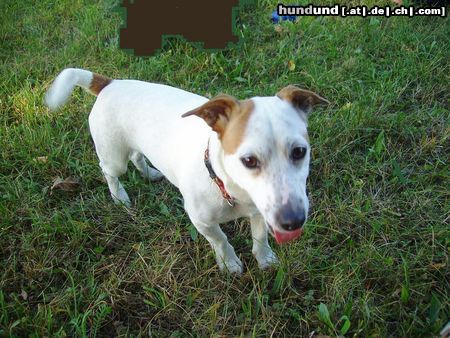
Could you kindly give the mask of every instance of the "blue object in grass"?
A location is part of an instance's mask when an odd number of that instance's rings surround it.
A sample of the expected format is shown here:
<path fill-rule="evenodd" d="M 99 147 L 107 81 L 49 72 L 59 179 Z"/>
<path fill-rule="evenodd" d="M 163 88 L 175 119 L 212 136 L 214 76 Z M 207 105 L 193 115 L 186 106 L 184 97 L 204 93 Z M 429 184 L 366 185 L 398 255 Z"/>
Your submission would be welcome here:
<path fill-rule="evenodd" d="M 272 17 L 271 19 L 273 23 L 278 23 L 281 21 L 295 21 L 297 17 L 297 16 L 290 15 L 280 16 L 278 15 L 277 10 L 276 10 L 272 12 Z"/>

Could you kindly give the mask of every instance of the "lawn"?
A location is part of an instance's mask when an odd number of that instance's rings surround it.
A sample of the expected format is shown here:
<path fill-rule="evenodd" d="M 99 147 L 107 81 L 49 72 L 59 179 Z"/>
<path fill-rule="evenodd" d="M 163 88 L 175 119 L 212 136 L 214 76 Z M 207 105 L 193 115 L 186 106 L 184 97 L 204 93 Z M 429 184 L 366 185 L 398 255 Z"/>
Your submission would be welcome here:
<path fill-rule="evenodd" d="M 60 1 L 2 0 L 0 8 L 0 336 L 167 336 L 344 336 L 401 337 L 436 336 L 450 318 L 449 299 L 449 68 L 449 18 L 416 17 L 374 18 L 304 17 L 276 28 L 268 19 L 278 1 L 264 0 L 240 13 L 238 31 L 245 41 L 238 47 L 222 52 L 203 51 L 183 41 L 171 40 L 159 56 L 139 59 L 118 49 L 118 31 L 121 20 L 113 1 Z M 113 205 L 100 170 L 89 133 L 87 117 L 95 98 L 78 88 L 65 108 L 51 113 L 43 104 L 43 94 L 59 71 L 68 66 L 88 69 L 115 78 L 132 78 L 172 85 L 210 97 L 222 92 L 241 98 L 260 95 L 273 95 L 287 84 L 298 84 L 327 98 L 332 104 L 313 113 L 309 125 L 313 157 L 309 185 L 313 208 L 303 238 L 290 245 L 274 248 L 281 261 L 280 266 L 262 273 L 252 255 L 248 220 L 240 220 L 223 227 L 246 267 L 242 277 L 219 272 L 209 243 L 195 232 L 183 208 L 179 193 L 166 181 L 148 185 L 132 167 L 122 180 L 133 202 L 131 210 Z M 51 188 L 56 178 L 74 177 L 78 183 L 65 190 Z M 376 1 L 355 2 L 371 5 Z"/>

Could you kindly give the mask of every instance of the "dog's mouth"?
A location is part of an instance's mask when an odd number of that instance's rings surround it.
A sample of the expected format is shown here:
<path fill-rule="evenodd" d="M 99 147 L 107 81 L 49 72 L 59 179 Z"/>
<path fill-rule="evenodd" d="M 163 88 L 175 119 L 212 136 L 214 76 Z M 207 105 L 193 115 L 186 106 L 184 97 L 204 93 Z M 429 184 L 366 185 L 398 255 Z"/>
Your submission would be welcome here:
<path fill-rule="evenodd" d="M 294 240 L 298 238 L 302 235 L 303 231 L 303 226 L 302 228 L 290 231 L 280 231 L 274 230 L 274 229 L 269 223 L 268 225 L 269 233 L 274 237 L 278 245 L 281 245 Z"/>

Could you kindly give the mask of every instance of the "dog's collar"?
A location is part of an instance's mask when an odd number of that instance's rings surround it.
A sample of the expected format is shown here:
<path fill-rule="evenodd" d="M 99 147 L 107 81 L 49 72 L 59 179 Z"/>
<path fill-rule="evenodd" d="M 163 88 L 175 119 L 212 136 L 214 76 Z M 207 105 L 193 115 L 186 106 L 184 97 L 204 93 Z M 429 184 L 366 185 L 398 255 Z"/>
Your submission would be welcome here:
<path fill-rule="evenodd" d="M 223 197 L 231 207 L 235 207 L 235 199 L 231 196 L 229 194 L 226 190 L 223 182 L 216 174 L 213 168 L 212 167 L 211 162 L 209 156 L 209 138 L 208 140 L 208 144 L 204 154 L 204 162 L 207 169 L 209 173 L 210 177 L 216 184 L 220 190 Z"/>

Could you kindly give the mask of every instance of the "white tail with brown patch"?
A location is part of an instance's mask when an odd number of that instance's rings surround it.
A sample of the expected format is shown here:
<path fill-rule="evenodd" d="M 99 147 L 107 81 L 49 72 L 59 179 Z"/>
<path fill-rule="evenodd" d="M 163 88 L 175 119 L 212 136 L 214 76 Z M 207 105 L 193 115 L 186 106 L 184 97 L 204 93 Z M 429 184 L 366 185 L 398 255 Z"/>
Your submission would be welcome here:
<path fill-rule="evenodd" d="M 46 94 L 45 99 L 45 103 L 51 110 L 55 110 L 64 105 L 67 101 L 76 86 L 79 86 L 95 95 L 98 95 L 102 89 L 108 85 L 112 80 L 108 78 L 83 69 L 67 68 L 60 73 L 55 80 Z"/>

